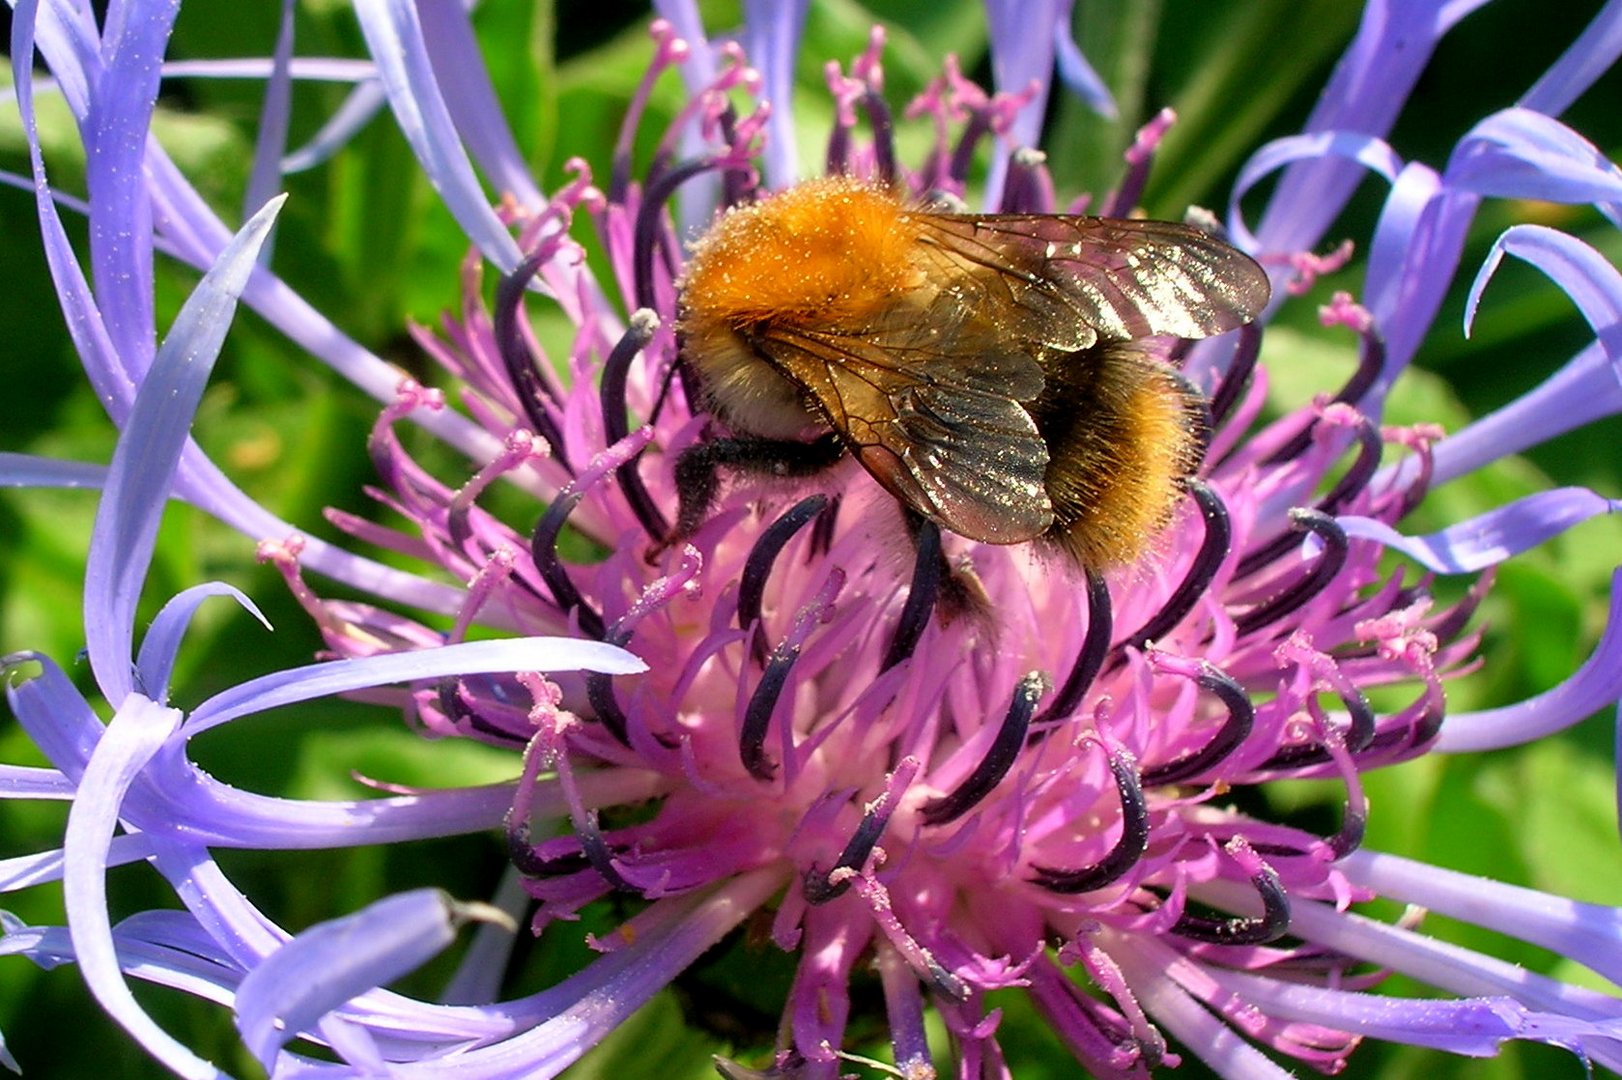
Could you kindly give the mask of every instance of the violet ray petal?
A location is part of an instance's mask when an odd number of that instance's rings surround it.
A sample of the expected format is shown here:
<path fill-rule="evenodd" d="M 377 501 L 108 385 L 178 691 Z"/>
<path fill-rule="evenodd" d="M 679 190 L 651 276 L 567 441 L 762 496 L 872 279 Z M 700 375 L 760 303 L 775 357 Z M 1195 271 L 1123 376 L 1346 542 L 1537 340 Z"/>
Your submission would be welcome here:
<path fill-rule="evenodd" d="M 744 0 L 743 44 L 750 63 L 762 76 L 762 100 L 770 105 L 771 111 L 767 121 L 768 138 L 764 148 L 765 180 L 769 188 L 785 187 L 799 179 L 799 165 L 792 104 L 795 64 L 810 0 Z"/>
<path fill-rule="evenodd" d="M 133 920 L 126 920 L 113 930 L 114 945 L 122 968 L 129 976 L 182 991 L 224 1006 L 230 1006 L 235 985 L 241 978 L 241 972 L 228 967 L 211 955 L 216 951 L 206 939 L 192 941 L 185 947 L 149 940 L 131 926 Z M 19 925 L 6 927 L 5 937 L 0 938 L 0 955 L 20 955 L 47 969 L 77 960 L 66 927 L 36 927 Z"/>
<path fill-rule="evenodd" d="M 1008 149 L 1038 145 L 1055 63 L 1055 35 L 1046 29 L 1058 25 L 1062 14 L 1065 24 L 1074 0 L 985 0 L 994 89 L 1002 94 L 1023 94 L 1034 86 L 1036 92 L 1021 106 L 1003 140 L 996 141 L 984 186 L 983 203 L 988 210 L 1000 207 L 1009 161 Z"/>
<path fill-rule="evenodd" d="M 107 466 L 81 462 L 55 459 L 20 453 L 0 452 L 0 487 L 99 489 L 104 486 L 107 475 Z"/>
<path fill-rule="evenodd" d="M 64 901 L 73 946 L 86 984 L 102 1007 L 139 1043 L 169 1068 L 185 1078 L 214 1078 L 223 1074 L 160 1028 L 136 1001 L 121 972 L 108 914 L 106 886 L 107 855 L 126 790 L 179 724 L 181 713 L 132 694 L 111 721 L 86 768 L 79 795 L 70 808 L 64 839 L 65 864 L 63 880 Z"/>
<path fill-rule="evenodd" d="M 196 706 L 185 728 L 188 737 L 245 715 L 324 696 L 393 683 L 462 675 L 533 671 L 587 670 L 608 674 L 635 674 L 646 670 L 646 664 L 627 651 L 602 642 L 579 639 L 538 637 L 465 642 L 400 654 L 389 654 L 319 663 L 263 676 L 235 686 Z"/>
<path fill-rule="evenodd" d="M 11 799 L 35 799 L 68 800 L 72 798 L 77 786 L 58 770 L 33 766 L 21 766 L 0 764 L 0 798 Z"/>
<path fill-rule="evenodd" d="M 1528 742 L 1573 725 L 1622 698 L 1622 569 L 1612 576 L 1610 608 L 1605 631 L 1591 656 L 1578 670 L 1554 688 L 1514 705 L 1495 709 L 1451 714 L 1446 718 L 1435 746 L 1441 752 L 1463 752 L 1496 749 Z"/>
<path fill-rule="evenodd" d="M 122 403 L 132 396 L 132 382 L 116 361 L 116 352 L 54 201 L 46 176 L 33 101 L 31 63 L 14 62 L 13 83 L 28 149 L 43 246 L 66 326 L 100 401 L 110 403 L 116 420 L 128 409 Z M 13 13 L 10 57 L 33 57 L 35 44 L 34 27 L 38 0 L 18 0 Z M 39 42 L 49 59 L 51 37 L 57 41 L 59 53 L 65 51 L 74 39 L 50 13 L 42 21 L 42 29 L 55 28 L 57 32 Z M 83 77 L 66 78 L 58 71 L 57 78 L 65 93 L 72 86 L 84 87 Z M 82 116 L 83 94 L 68 96 L 69 102 L 80 101 L 75 113 Z"/>
<path fill-rule="evenodd" d="M 261 80 L 270 78 L 274 70 L 274 60 L 260 57 L 243 58 L 170 60 L 163 63 L 161 70 L 164 79 L 196 78 Z M 376 66 L 370 60 L 339 57 L 293 57 L 288 60 L 288 76 L 295 81 L 354 83 L 370 82 L 376 79 Z"/>
<path fill-rule="evenodd" d="M 1072 30 L 1072 22 L 1067 13 L 1066 20 L 1054 24 L 1054 46 L 1058 77 L 1068 89 L 1079 96 L 1096 114 L 1107 120 L 1118 120 L 1118 108 L 1108 87 L 1087 60 L 1075 39 Z"/>
<path fill-rule="evenodd" d="M 1622 1002 L 1601 991 L 1587 989 L 1529 971 L 1525 967 L 1361 915 L 1339 910 L 1327 903 L 1299 899 L 1292 904 L 1291 932 L 1302 939 L 1405 973 L 1433 987 L 1465 997 L 1491 997 L 1505 994 L 1534 1010 L 1555 1012 L 1578 1020 L 1622 1021 Z M 1211 896 L 1243 903 L 1245 885 L 1215 880 L 1204 887 Z"/>
<path fill-rule="evenodd" d="M 281 190 L 281 160 L 285 152 L 290 121 L 292 84 L 290 70 L 294 38 L 293 0 L 282 0 L 278 32 L 257 131 L 254 154 L 243 200 L 242 217 L 249 218 Z M 269 265 L 271 246 L 267 243 L 261 261 Z"/>
<path fill-rule="evenodd" d="M 498 910 L 482 904 L 460 905 L 439 889 L 425 888 L 386 897 L 353 914 L 317 924 L 294 937 L 244 976 L 236 997 L 237 1025 L 249 1050 L 270 1070 L 282 1045 L 349 999 L 405 975 L 445 949 L 455 938 L 457 927 L 472 919 L 505 918 Z"/>
<path fill-rule="evenodd" d="M 524 206 L 543 207 L 547 198 L 538 190 L 508 125 L 485 61 L 479 50 L 470 18 L 472 4 L 459 2 L 419 3 L 417 10 L 433 71 L 451 117 L 473 157 L 498 191 L 512 196 Z"/>
<path fill-rule="evenodd" d="M 0 893 L 17 891 L 33 885 L 62 879 L 63 859 L 61 849 L 7 859 L 0 861 Z M 152 845 L 145 834 L 121 834 L 114 837 L 105 860 L 108 866 L 123 865 L 145 860 L 152 855 Z"/>
<path fill-rule="evenodd" d="M 1558 230 L 1538 225 L 1515 225 L 1499 235 L 1471 287 L 1466 303 L 1465 332 L 1470 333 L 1482 292 L 1506 253 L 1515 255 L 1548 275 L 1574 302 L 1596 334 L 1608 360 L 1614 364 L 1622 360 L 1622 276 L 1603 255 L 1584 242 Z"/>
<path fill-rule="evenodd" d="M 1318 1025 L 1384 1041 L 1420 1046 L 1472 1057 L 1491 1057 L 1501 1052 L 1503 1042 L 1514 1039 L 1550 1041 L 1549 1020 L 1569 1022 L 1569 1018 L 1534 1012 L 1507 997 L 1481 997 L 1452 1000 L 1425 1000 L 1336 990 L 1267 978 L 1238 971 L 1211 969 L 1212 976 L 1224 989 L 1281 1019 Z M 1599 1035 L 1611 1030 L 1604 1021 L 1558 1026 L 1560 1042 L 1579 1033 Z"/>
<path fill-rule="evenodd" d="M 1330 158 L 1352 160 L 1394 183 L 1404 164 L 1387 143 L 1377 137 L 1349 131 L 1323 131 L 1275 139 L 1258 149 L 1246 162 L 1236 180 L 1229 204 L 1227 227 L 1239 247 L 1253 254 L 1266 251 L 1290 251 L 1312 246 L 1316 238 L 1294 248 L 1270 237 L 1264 243 L 1262 228 L 1253 234 L 1246 224 L 1239 208 L 1243 196 L 1262 179 L 1274 171 L 1297 162 L 1309 162 Z M 1283 302 L 1282 291 L 1275 288 L 1270 307 Z M 1269 212 L 1277 200 L 1276 196 L 1269 203 Z"/>
<path fill-rule="evenodd" d="M 1601 514 L 1622 512 L 1622 501 L 1606 499 L 1585 488 L 1569 487 L 1534 493 L 1505 506 L 1424 536 L 1409 536 L 1376 519 L 1357 516 L 1336 518 L 1349 537 L 1373 540 L 1410 557 L 1433 572 L 1448 574 L 1477 572 L 1526 551 L 1580 523 Z"/>
<path fill-rule="evenodd" d="M 1444 172 L 1447 186 L 1493 197 L 1535 199 L 1561 203 L 1594 204 L 1615 224 L 1622 225 L 1622 172 L 1590 142 L 1559 121 L 1530 110 L 1510 108 L 1491 115 L 1471 130 L 1457 145 Z"/>
<path fill-rule="evenodd" d="M 1366 412 L 1377 417 L 1391 385 L 1417 352 L 1433 322 L 1456 274 L 1468 229 L 1480 200 L 1469 194 L 1448 191 L 1430 167 L 1411 163 L 1399 175 L 1382 210 L 1369 250 L 1365 301 L 1385 342 L 1386 356 L 1380 376 L 1358 404 Z"/>
<path fill-rule="evenodd" d="M 150 561 L 168 491 L 197 406 L 235 310 L 236 299 L 286 197 L 273 199 L 245 225 L 182 306 L 139 391 L 114 454 L 92 534 L 85 581 L 85 625 L 91 665 L 107 700 L 116 706 L 132 688 L 130 664 L 134 610 Z"/>
<path fill-rule="evenodd" d="M 1617 362 L 1607 357 L 1600 342 L 1588 345 L 1548 379 L 1514 401 L 1468 425 L 1433 446 L 1433 485 L 1443 484 L 1500 459 L 1538 445 L 1604 417 L 1622 413 L 1622 373 Z M 1373 483 L 1380 487 L 1394 476 L 1399 483 L 1412 479 L 1415 474 L 1412 457 L 1386 469 Z"/>
<path fill-rule="evenodd" d="M 1521 106 L 1551 115 L 1559 115 L 1622 56 L 1622 0 L 1608 0 L 1606 5 L 1577 39 L 1528 91 L 1519 102 Z"/>
<path fill-rule="evenodd" d="M 508 866 L 491 900 L 492 905 L 508 915 L 511 925 L 495 921 L 482 921 L 473 932 L 473 939 L 458 965 L 455 973 L 439 996 L 440 1004 L 473 1005 L 497 1001 L 518 934 L 514 928 L 522 922 L 530 902 L 523 876 L 515 867 Z"/>
<path fill-rule="evenodd" d="M 268 620 L 250 598 L 237 589 L 222 582 L 213 582 L 187 588 L 169 600 L 153 621 L 142 641 L 136 661 L 136 676 L 141 692 L 154 700 L 167 702 L 168 684 L 179 647 L 193 615 L 204 600 L 216 596 L 229 596 L 252 615 L 268 630 L 272 629 Z"/>
<path fill-rule="evenodd" d="M 89 234 L 91 275 L 101 311 L 124 368 L 132 378 L 140 379 L 151 361 L 154 335 L 152 257 L 152 206 L 142 178 L 148 131 L 161 79 L 160 65 L 179 6 L 179 0 L 110 4 L 101 41 L 102 72 L 93 83 L 87 111 L 79 115 L 86 156 L 86 184 L 90 205 Z"/>
<path fill-rule="evenodd" d="M 1378 137 L 1387 134 L 1439 41 L 1453 25 L 1487 0 L 1372 0 L 1366 6 L 1357 34 L 1342 56 L 1304 127 L 1310 134 L 1338 131 Z M 1321 160 L 1323 154 L 1301 157 L 1281 179 L 1257 229 L 1268 250 L 1299 251 L 1315 248 L 1361 179 L 1343 160 Z"/>
<path fill-rule="evenodd" d="M 1293 1073 L 1267 1058 L 1259 1049 L 1238 1035 L 1174 980 L 1169 972 L 1169 964 L 1176 954 L 1152 945 L 1146 949 L 1127 948 L 1109 951 L 1120 967 L 1133 994 L 1146 1012 L 1219 1075 L 1234 1080 L 1291 1080 Z"/>
<path fill-rule="evenodd" d="M 502 273 L 510 273 L 522 259 L 517 243 L 493 211 L 462 146 L 445 101 L 440 93 L 415 7 L 409 0 L 358 0 L 353 6 L 401 133 L 407 139 L 429 179 L 469 239 Z M 548 293 L 539 283 L 531 288 Z"/>
<path fill-rule="evenodd" d="M 1349 855 L 1338 864 L 1354 882 L 1372 888 L 1382 896 L 1413 905 L 1542 946 L 1586 966 L 1613 982 L 1622 982 L 1622 912 L 1614 907 L 1580 902 L 1364 848 Z"/>
<path fill-rule="evenodd" d="M 103 723 L 60 667 L 48 657 L 38 653 L 20 652 L 0 658 L 0 668 L 5 669 L 7 700 L 13 714 L 31 740 L 52 764 L 76 783 L 80 778 L 85 764 L 104 731 Z M 40 672 L 20 681 L 11 670 L 25 663 L 39 664 Z"/>
<path fill-rule="evenodd" d="M 334 156 L 387 105 L 388 98 L 380 82 L 376 80 L 375 67 L 373 73 L 355 87 L 336 111 L 305 143 L 289 152 L 281 164 L 284 174 L 303 172 L 323 164 Z"/>
<path fill-rule="evenodd" d="M 503 1009 L 525 1028 L 501 1043 L 469 1050 L 457 1055 L 457 1076 L 466 1080 L 481 1080 L 521 1076 L 537 1079 L 556 1076 L 766 901 L 784 883 L 780 874 L 771 868 L 740 875 L 707 896 L 688 896 L 655 902 L 661 913 L 673 915 L 635 937 L 633 943 L 607 953 L 565 981 L 528 999 L 503 1003 Z M 395 1066 L 401 1077 L 435 1077 L 443 1075 L 444 1063 L 428 1061 Z"/>

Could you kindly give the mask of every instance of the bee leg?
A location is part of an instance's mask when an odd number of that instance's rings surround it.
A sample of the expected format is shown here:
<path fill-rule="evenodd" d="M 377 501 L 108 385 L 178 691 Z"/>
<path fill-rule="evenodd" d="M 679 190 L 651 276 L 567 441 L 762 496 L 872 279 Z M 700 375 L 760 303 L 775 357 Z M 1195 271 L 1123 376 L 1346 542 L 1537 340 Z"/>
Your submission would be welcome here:
<path fill-rule="evenodd" d="M 691 446 L 677 458 L 674 468 L 678 505 L 675 526 L 662 546 L 667 546 L 693 534 L 707 517 L 720 488 L 720 471 L 722 467 L 786 478 L 811 476 L 830 467 L 844 455 L 844 446 L 834 434 L 829 433 L 809 442 L 743 437 L 730 437 L 711 440 Z"/>

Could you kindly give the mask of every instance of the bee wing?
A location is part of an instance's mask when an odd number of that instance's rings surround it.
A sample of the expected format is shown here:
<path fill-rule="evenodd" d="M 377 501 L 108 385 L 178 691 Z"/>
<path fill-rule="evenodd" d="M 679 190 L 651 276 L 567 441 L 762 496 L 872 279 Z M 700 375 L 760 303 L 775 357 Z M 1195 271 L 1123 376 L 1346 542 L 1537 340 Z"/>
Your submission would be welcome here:
<path fill-rule="evenodd" d="M 1215 237 L 1188 225 L 1144 220 L 1042 215 L 954 215 L 922 213 L 915 215 L 924 264 L 939 260 L 928 272 L 965 280 L 964 288 L 973 291 L 977 314 L 1011 334 L 1059 350 L 1074 351 L 1090 347 L 1100 340 L 1127 340 L 1158 335 L 1197 339 L 1236 328 L 1256 318 L 1269 300 L 1270 286 L 1264 271 L 1252 259 Z"/>
<path fill-rule="evenodd" d="M 945 356 L 939 347 L 940 324 L 898 313 L 858 332 L 786 328 L 771 331 L 754 342 L 760 353 L 808 392 L 860 462 L 888 491 L 923 515 L 970 539 L 1001 545 L 1037 538 L 1052 524 L 1052 509 L 1043 484 L 1048 458 L 1046 447 L 1022 401 L 1034 399 L 1044 383 L 1038 363 L 1001 342 Z M 951 312 L 955 347 L 975 337 L 972 318 L 960 311 Z"/>

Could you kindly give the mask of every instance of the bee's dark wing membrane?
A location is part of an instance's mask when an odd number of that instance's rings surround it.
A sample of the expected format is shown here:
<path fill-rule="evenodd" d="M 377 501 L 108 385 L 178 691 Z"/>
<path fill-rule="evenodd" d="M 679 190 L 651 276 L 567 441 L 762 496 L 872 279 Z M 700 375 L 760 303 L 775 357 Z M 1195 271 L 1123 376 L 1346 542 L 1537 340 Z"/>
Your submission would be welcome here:
<path fill-rule="evenodd" d="M 892 493 L 924 516 L 967 538 L 1003 545 L 1041 536 L 1053 521 L 1043 481 L 1048 461 L 1046 446 L 1021 402 L 1039 394 L 1043 379 L 1035 361 L 1004 346 L 944 354 L 940 334 L 950 333 L 954 350 L 972 330 L 951 319 L 896 315 L 857 333 L 799 329 L 776 330 L 756 341 L 756 348 L 788 377 L 804 386 L 861 464 Z"/>
<path fill-rule="evenodd" d="M 923 258 L 941 261 L 937 271 L 971 281 L 981 316 L 1002 326 L 1003 331 L 1058 350 L 1077 351 L 1102 340 L 1128 340 L 1159 335 L 1198 339 L 1239 327 L 1256 317 L 1269 299 L 1270 287 L 1264 272 L 1252 259 L 1216 238 L 1188 225 L 1145 220 L 1035 215 L 918 215 Z"/>

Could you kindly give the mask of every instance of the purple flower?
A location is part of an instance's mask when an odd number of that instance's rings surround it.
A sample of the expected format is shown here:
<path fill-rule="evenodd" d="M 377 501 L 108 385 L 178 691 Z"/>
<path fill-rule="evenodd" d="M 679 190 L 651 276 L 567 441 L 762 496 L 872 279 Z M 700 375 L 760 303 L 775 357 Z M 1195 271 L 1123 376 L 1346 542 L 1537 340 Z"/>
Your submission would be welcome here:
<path fill-rule="evenodd" d="M 66 927 L 7 925 L 0 949 L 47 965 L 74 959 L 103 1006 L 178 1074 L 216 1074 L 143 1012 L 124 979 L 145 978 L 230 1006 L 246 1046 L 271 1074 L 553 1076 L 723 940 L 787 974 L 777 1041 L 767 1075 L 838 1076 L 859 1002 L 876 996 L 902 1076 L 1004 1074 L 996 993 L 1021 993 L 1076 1061 L 1099 1075 L 1136 1075 L 1195 1054 L 1224 1076 L 1283 1075 L 1280 1058 L 1335 1071 L 1362 1038 L 1489 1056 L 1510 1038 L 1550 1043 L 1619 1069 L 1622 1001 L 1359 912 L 1383 897 L 1503 932 L 1618 979 L 1619 913 L 1364 849 L 1366 771 L 1430 753 L 1526 743 L 1622 699 L 1622 601 L 1591 660 L 1553 691 L 1491 712 L 1447 714 L 1444 682 L 1481 659 L 1472 617 L 1499 562 L 1619 503 L 1584 489 L 1549 490 L 1424 536 L 1402 524 L 1434 486 L 1622 407 L 1622 276 L 1587 244 L 1541 225 L 1510 228 L 1471 288 L 1471 316 L 1505 253 L 1535 264 L 1572 296 L 1596 340 L 1548 383 L 1461 433 L 1382 425 L 1384 405 L 1457 274 L 1466 226 L 1485 196 L 1592 204 L 1617 222 L 1622 173 L 1557 116 L 1622 51 L 1622 4 L 1613 3 L 1521 102 L 1472 128 L 1442 170 L 1403 160 L 1383 140 L 1435 44 L 1473 3 L 1373 4 L 1304 133 L 1260 148 L 1240 176 L 1227 230 L 1273 274 L 1276 309 L 1346 259 L 1319 251 L 1363 168 L 1389 182 L 1361 300 L 1339 294 L 1321 319 L 1359 343 L 1358 370 L 1300 410 L 1268 416 L 1262 324 L 1202 343 L 1155 344 L 1210 401 L 1211 444 L 1173 522 L 1138 565 L 1080 575 L 1035 553 L 907 527 L 892 500 L 852 460 L 792 482 L 730 472 L 712 513 L 691 535 L 672 538 L 678 455 L 713 434 L 672 329 L 688 234 L 678 227 L 802 177 L 787 94 L 805 5 L 748 4 L 743 43 L 711 41 L 687 5 L 668 3 L 606 178 L 577 161 L 564 188 L 543 198 L 503 126 L 460 5 L 357 3 L 377 86 L 447 206 L 500 277 L 491 303 L 470 260 L 461 312 L 415 334 L 461 408 L 354 346 L 255 260 L 278 206 L 260 169 L 236 240 L 146 134 L 175 4 L 120 4 L 103 40 L 86 11 L 18 2 L 12 55 L 43 55 L 91 147 L 89 283 L 79 273 L 39 157 L 27 64 L 17 78 L 47 254 L 85 366 L 124 433 L 109 471 L 7 458 L 14 483 L 92 483 L 105 488 L 86 581 L 87 652 L 114 719 L 104 725 L 50 660 L 18 654 L 41 673 L 10 688 L 12 708 L 54 767 L 0 769 L 0 795 L 72 800 L 62 849 L 0 863 L 4 889 L 63 879 Z M 845 69 L 831 64 L 826 170 L 966 198 L 973 163 L 989 158 L 988 209 L 1030 213 L 1080 212 L 1032 143 L 1055 66 L 1103 112 L 1110 104 L 1068 35 L 1069 4 L 1050 4 L 1035 35 L 1030 6 L 988 4 L 996 88 L 977 87 L 954 63 L 904 108 L 885 97 L 882 33 Z M 416 560 L 418 575 L 308 540 L 243 497 L 184 434 L 239 292 L 263 317 L 386 403 L 368 445 L 382 500 L 409 528 L 330 514 L 354 540 Z M 511 750 L 516 782 L 327 804 L 264 797 L 214 782 L 186 757 L 193 734 L 273 706 L 355 690 L 395 704 L 426 734 Z M 183 592 L 134 648 L 133 612 L 165 496 L 197 504 L 256 540 L 315 620 L 335 661 L 252 680 L 182 713 L 165 704 L 170 664 L 192 609 L 223 586 Z M 212 860 L 213 847 L 291 849 L 389 843 L 500 827 L 512 862 L 501 910 L 419 890 L 289 935 L 261 913 Z M 598 957 L 546 990 L 504 999 L 499 981 L 515 917 L 535 934 L 603 909 L 620 913 L 616 931 L 587 939 Z M 1266 813 L 1260 784 L 1324 778 L 1345 789 L 1340 825 L 1324 835 Z M 106 869 L 143 858 L 158 867 L 185 908 L 108 921 Z M 380 989 L 443 948 L 469 919 L 485 925 L 441 1005 Z M 154 251 L 212 269 L 158 349 L 150 293 Z M 678 68 L 689 95 L 645 167 L 632 158 L 652 85 Z M 1102 213 L 1131 212 L 1171 116 L 1146 125 Z M 279 157 L 293 63 L 284 37 L 270 71 L 260 162 Z M 449 483 L 418 461 L 395 430 L 409 419 L 473 462 Z M 546 350 L 528 319 L 543 307 L 565 316 L 574 333 L 565 355 Z M 1378 993 L 1384 972 L 1406 973 L 1444 995 L 1417 1001 Z M 1241 195 L 1283 169 L 1254 231 L 1237 212 Z M 1431 574 L 1480 574 L 1460 601 L 1435 602 Z M 488 491 L 499 480 L 534 498 L 528 513 L 498 513 Z M 935 135 L 917 161 L 896 149 L 903 123 Z M 358 589 L 369 601 L 324 598 L 307 571 Z M 926 1038 L 926 1006 L 946 1025 L 954 1066 Z M 589 231 L 606 251 L 606 276 L 589 272 L 580 241 Z M 468 154 L 509 198 L 492 210 Z"/>

